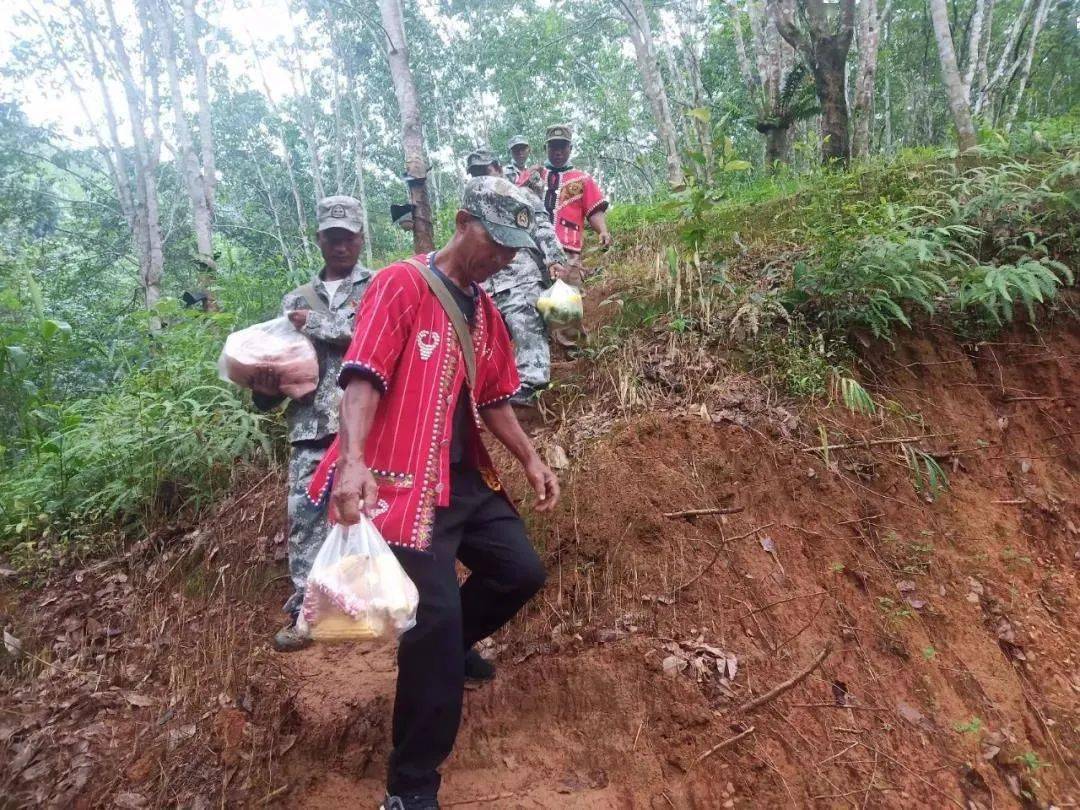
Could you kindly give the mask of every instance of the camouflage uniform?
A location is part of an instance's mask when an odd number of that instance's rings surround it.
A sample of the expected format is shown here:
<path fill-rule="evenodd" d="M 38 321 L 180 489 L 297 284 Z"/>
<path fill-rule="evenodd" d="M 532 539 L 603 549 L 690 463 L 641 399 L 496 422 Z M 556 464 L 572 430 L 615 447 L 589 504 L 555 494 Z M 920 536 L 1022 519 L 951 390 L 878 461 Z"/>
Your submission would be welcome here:
<path fill-rule="evenodd" d="M 305 327 L 300 331 L 311 339 L 319 361 L 320 381 L 315 393 L 300 400 L 290 400 L 285 412 L 291 449 L 288 471 L 288 489 L 287 496 L 289 573 L 296 590 L 285 606 L 286 612 L 294 613 L 302 602 L 305 582 L 317 552 L 328 531 L 326 509 L 312 506 L 305 493 L 315 469 L 338 430 L 338 409 L 340 394 L 337 381 L 343 355 L 353 337 L 355 308 L 372 277 L 371 271 L 358 264 L 340 284 L 330 300 L 321 277 L 316 276 L 311 283 L 317 295 L 329 308 L 329 313 L 313 310 L 304 295 L 293 291 L 283 296 L 282 311 L 310 310 Z M 279 405 L 284 399 L 254 394 L 255 406 L 265 410 Z"/>
<path fill-rule="evenodd" d="M 534 237 L 538 247 L 520 249 L 511 264 L 499 271 L 483 285 L 492 297 L 509 329 L 515 348 L 515 358 L 523 389 L 514 401 L 525 402 L 534 394 L 546 388 L 550 381 L 550 351 L 545 323 L 535 305 L 546 285 L 551 284 L 547 269 L 552 264 L 565 262 L 565 255 L 557 239 L 548 214 L 540 198 L 529 191 L 527 185 L 519 187 L 523 197 L 527 197 L 534 211 L 535 223 Z"/>

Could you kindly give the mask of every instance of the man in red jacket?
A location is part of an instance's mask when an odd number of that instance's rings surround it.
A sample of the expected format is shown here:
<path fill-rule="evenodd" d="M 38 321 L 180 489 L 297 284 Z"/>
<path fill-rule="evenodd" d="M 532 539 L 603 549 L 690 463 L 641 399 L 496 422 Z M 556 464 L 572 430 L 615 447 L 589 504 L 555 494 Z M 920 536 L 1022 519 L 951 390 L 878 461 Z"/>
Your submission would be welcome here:
<path fill-rule="evenodd" d="M 559 499 L 559 481 L 541 459 L 517 421 L 509 400 L 519 387 L 513 349 L 499 313 L 479 284 L 510 262 L 519 248 L 532 246 L 533 208 L 523 194 L 505 178 L 488 176 L 469 181 L 450 242 L 439 251 L 385 268 L 377 274 L 358 310 L 354 338 L 344 358 L 339 382 L 344 387 L 338 441 L 329 449 L 308 493 L 319 502 L 332 482 L 331 518 L 346 524 L 358 523 L 362 510 L 372 518 L 420 592 L 416 626 L 401 637 L 385 810 L 428 810 L 438 807 L 439 766 L 451 751 L 459 725 L 466 674 L 476 679 L 494 678 L 494 669 L 471 647 L 503 626 L 543 585 L 546 574 L 515 509 L 501 485 L 479 434 L 481 423 L 519 460 L 537 497 L 536 511 L 551 511 Z M 470 568 L 470 577 L 458 588 L 455 560 Z"/>

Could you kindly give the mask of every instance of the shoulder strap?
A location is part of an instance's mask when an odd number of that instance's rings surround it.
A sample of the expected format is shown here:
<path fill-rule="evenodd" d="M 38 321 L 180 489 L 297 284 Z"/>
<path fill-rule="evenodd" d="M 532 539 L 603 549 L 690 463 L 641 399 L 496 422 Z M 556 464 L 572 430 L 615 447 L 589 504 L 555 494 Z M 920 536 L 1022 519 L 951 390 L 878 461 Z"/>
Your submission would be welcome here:
<path fill-rule="evenodd" d="M 293 294 L 302 296 L 307 302 L 310 308 L 315 311 L 325 314 L 330 314 L 330 309 L 327 303 L 322 300 L 318 295 L 312 283 L 309 282 L 293 290 Z"/>
<path fill-rule="evenodd" d="M 450 320 L 456 335 L 464 357 L 470 391 L 475 392 L 476 372 L 475 350 L 473 344 L 470 330 L 460 309 L 454 300 L 451 293 L 446 287 L 434 274 L 426 263 L 411 258 L 404 261 L 417 269 L 439 301 Z"/>

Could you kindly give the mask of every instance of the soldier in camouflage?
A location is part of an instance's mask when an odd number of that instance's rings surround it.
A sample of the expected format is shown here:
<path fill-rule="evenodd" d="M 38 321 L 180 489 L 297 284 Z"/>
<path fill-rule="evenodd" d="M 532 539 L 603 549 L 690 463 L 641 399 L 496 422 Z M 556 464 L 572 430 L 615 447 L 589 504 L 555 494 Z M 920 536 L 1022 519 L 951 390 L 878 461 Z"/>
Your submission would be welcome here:
<path fill-rule="evenodd" d="M 543 198 L 544 190 L 543 180 L 539 166 L 528 166 L 527 163 L 531 148 L 525 136 L 520 135 L 512 138 L 508 145 L 511 160 L 503 169 L 503 176 L 520 187 L 526 188 L 539 198 Z"/>
<path fill-rule="evenodd" d="M 355 309 L 373 274 L 358 262 L 364 239 L 360 205 L 353 197 L 333 195 L 318 202 L 318 243 L 324 259 L 324 269 L 308 283 L 284 295 L 281 309 L 297 329 L 312 340 L 318 358 L 320 377 L 316 392 L 301 400 L 291 400 L 285 411 L 291 448 L 288 470 L 288 561 L 294 592 L 284 607 L 291 621 L 275 635 L 274 649 L 285 652 L 304 648 L 310 641 L 295 630 L 295 623 L 303 598 L 306 580 L 316 555 L 328 531 L 326 510 L 313 507 L 305 494 L 312 475 L 337 432 L 340 391 L 337 384 L 342 358 L 353 336 Z M 276 378 L 266 371 L 257 377 L 253 399 L 255 406 L 265 411 L 281 404 L 284 399 L 279 393 Z"/>
<path fill-rule="evenodd" d="M 499 271 L 484 284 L 484 288 L 492 297 L 506 323 L 515 347 L 515 357 L 522 388 L 511 400 L 516 405 L 534 405 L 536 397 L 550 384 L 550 351 L 545 322 L 535 306 L 551 276 L 564 272 L 565 257 L 542 201 L 525 186 L 518 187 L 534 209 L 536 247 L 520 249 L 511 264 Z M 467 172 L 472 176 L 505 176 L 498 161 L 490 151 L 476 150 L 467 157 Z"/>

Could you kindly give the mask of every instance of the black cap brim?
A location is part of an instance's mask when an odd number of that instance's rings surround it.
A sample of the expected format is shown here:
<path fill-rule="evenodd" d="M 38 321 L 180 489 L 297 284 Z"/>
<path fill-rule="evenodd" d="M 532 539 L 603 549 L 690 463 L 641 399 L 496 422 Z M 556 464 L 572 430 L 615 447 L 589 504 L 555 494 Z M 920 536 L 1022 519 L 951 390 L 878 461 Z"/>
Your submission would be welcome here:
<path fill-rule="evenodd" d="M 528 231 L 506 225 L 492 223 L 482 218 L 478 218 L 488 233 L 495 242 L 501 245 L 518 249 L 536 247 L 536 242 Z"/>

